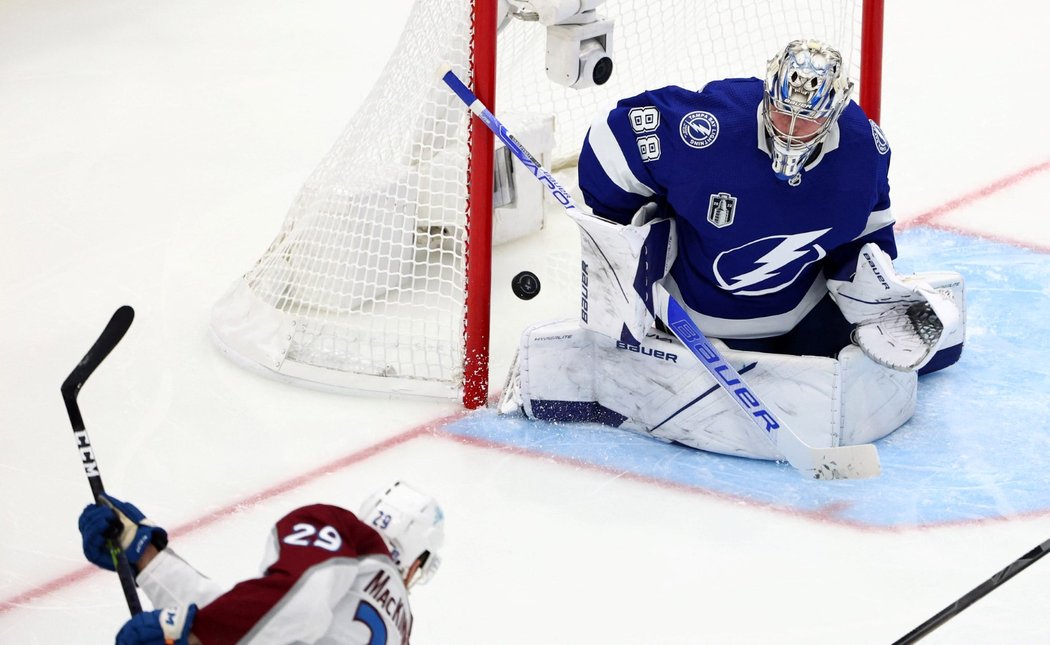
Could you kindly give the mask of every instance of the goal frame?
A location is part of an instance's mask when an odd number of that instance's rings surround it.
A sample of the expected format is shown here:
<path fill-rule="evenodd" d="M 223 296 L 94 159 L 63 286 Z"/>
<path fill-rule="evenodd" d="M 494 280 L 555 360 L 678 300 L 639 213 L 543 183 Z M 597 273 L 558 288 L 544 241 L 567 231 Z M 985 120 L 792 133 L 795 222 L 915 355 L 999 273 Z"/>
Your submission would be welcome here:
<path fill-rule="evenodd" d="M 693 14 L 691 0 L 602 0 L 596 11 L 608 13 L 568 18 L 594 19 L 607 31 L 598 41 L 618 65 L 609 83 L 580 89 L 550 80 L 550 69 L 581 53 L 563 45 L 566 38 L 593 46 L 595 30 L 573 31 L 577 23 L 542 26 L 536 13 L 514 10 L 509 0 L 420 0 L 415 3 L 382 76 L 296 196 L 273 243 L 213 306 L 210 329 L 220 351 L 241 366 L 279 380 L 329 391 L 458 400 L 469 410 L 489 403 L 491 341 L 505 330 L 493 328 L 493 270 L 493 247 L 545 228 L 544 197 L 541 185 L 515 181 L 515 173 L 526 171 L 440 82 L 435 67 L 453 69 L 483 103 L 501 112 L 540 162 L 554 168 L 571 168 L 592 120 L 620 99 L 653 87 L 691 84 L 759 72 L 770 51 L 796 37 L 820 37 L 840 44 L 860 93 L 857 100 L 872 120 L 880 119 L 883 0 L 801 0 L 793 4 L 767 0 L 706 0 L 703 25 L 680 17 Z M 568 265 L 555 276 L 563 288 L 572 289 Z M 559 264 L 564 254 L 547 257 Z"/>

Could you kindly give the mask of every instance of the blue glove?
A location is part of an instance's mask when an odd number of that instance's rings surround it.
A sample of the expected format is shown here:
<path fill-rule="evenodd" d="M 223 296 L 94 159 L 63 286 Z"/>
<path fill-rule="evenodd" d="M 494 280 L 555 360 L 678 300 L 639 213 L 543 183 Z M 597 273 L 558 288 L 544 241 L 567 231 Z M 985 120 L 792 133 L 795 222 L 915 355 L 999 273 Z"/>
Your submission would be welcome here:
<path fill-rule="evenodd" d="M 87 559 L 97 566 L 110 570 L 115 570 L 114 558 L 107 543 L 111 539 L 114 544 L 124 550 L 130 563 L 134 566 L 141 558 L 143 553 L 150 544 L 161 550 L 167 545 L 167 534 L 165 530 L 152 523 L 133 505 L 104 494 L 99 499 L 99 504 L 86 506 L 80 516 L 78 524 L 82 536 L 83 550 Z"/>
<path fill-rule="evenodd" d="M 186 607 L 168 608 L 139 613 L 126 622 L 116 636 L 116 645 L 188 645 L 194 619 L 197 612 L 197 605 L 191 604 Z"/>

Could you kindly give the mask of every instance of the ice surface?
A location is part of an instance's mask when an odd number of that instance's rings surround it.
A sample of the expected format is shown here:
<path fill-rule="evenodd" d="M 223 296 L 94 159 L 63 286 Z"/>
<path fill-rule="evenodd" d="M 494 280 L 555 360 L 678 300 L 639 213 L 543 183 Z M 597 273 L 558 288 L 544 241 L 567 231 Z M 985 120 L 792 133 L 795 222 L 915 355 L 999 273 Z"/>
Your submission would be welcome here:
<path fill-rule="evenodd" d="M 454 404 L 346 397 L 291 387 L 250 374 L 221 357 L 207 337 L 208 308 L 268 245 L 296 191 L 371 86 L 408 10 L 409 2 L 162 2 L 33 0 L 0 3 L 0 271 L 6 284 L 0 304 L 0 438 L 0 643 L 109 642 L 127 614 L 116 579 L 84 565 L 74 520 L 89 496 L 57 388 L 121 303 L 138 310 L 131 332 L 86 385 L 79 399 L 108 490 L 132 500 L 171 530 L 176 550 L 224 584 L 255 574 L 270 522 L 298 504 L 319 501 L 355 507 L 373 488 L 396 476 L 415 481 L 441 498 L 449 521 L 444 566 L 431 585 L 414 592 L 415 643 L 889 643 L 1046 538 L 1050 530 L 1047 349 L 1050 158 L 1044 47 L 1047 10 L 1019 0 L 972 8 L 950 2 L 897 3 L 887 8 L 882 124 L 895 151 L 891 176 L 904 270 L 954 269 L 966 274 L 969 297 L 967 350 L 958 366 L 923 380 L 919 412 L 907 426 L 879 444 L 885 474 L 866 482 L 810 482 L 786 466 L 708 455 L 599 427 L 550 427 L 461 410 Z M 522 324 L 572 312 L 571 283 L 559 284 L 539 271 L 574 253 L 574 231 L 555 222 L 540 239 L 507 246 L 495 271 L 494 381 L 500 382 Z M 1050 642 L 1045 612 L 1050 566 L 1040 562 L 933 633 L 928 643 Z M 510 294 L 509 278 L 525 268 L 539 272 L 545 290 L 530 302 Z"/>

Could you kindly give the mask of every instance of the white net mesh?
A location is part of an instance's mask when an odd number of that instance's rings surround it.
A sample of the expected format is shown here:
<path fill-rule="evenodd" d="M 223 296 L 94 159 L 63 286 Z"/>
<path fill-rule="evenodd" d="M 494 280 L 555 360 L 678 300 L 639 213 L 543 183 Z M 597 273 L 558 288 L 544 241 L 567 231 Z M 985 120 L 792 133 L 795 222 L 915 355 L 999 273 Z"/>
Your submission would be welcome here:
<path fill-rule="evenodd" d="M 707 82 L 718 78 L 764 76 L 767 60 L 795 38 L 819 38 L 841 50 L 852 79 L 858 79 L 861 38 L 861 0 L 800 0 L 792 2 L 769 0 L 609 0 L 598 8 L 599 13 L 615 20 L 613 77 L 604 85 L 579 91 L 548 82 L 544 66 L 545 37 L 541 26 L 511 22 L 501 33 L 498 52 L 499 78 L 497 104 L 506 110 L 554 113 L 559 124 L 555 157 L 576 156 L 590 123 L 602 111 L 610 110 L 618 100 L 646 90 L 673 84 L 698 90 Z"/>
<path fill-rule="evenodd" d="M 471 0 L 421 0 L 414 5 L 398 46 L 376 86 L 296 198 L 278 236 L 261 258 L 215 307 L 212 326 L 220 345 L 241 361 L 290 378 L 338 388 L 458 396 L 463 378 L 465 287 L 464 249 L 468 243 L 468 112 L 440 80 L 439 69 L 446 64 L 462 78 L 470 78 L 473 48 Z M 598 12 L 615 20 L 613 78 L 604 86 L 577 91 L 548 82 L 544 64 L 546 32 L 541 24 L 509 19 L 499 34 L 496 110 L 555 115 L 555 157 L 563 163 L 577 153 L 589 123 L 621 98 L 670 83 L 696 88 L 717 77 L 762 75 L 767 58 L 794 37 L 817 37 L 839 46 L 855 79 L 860 47 L 861 0 L 748 1 L 608 0 Z"/>

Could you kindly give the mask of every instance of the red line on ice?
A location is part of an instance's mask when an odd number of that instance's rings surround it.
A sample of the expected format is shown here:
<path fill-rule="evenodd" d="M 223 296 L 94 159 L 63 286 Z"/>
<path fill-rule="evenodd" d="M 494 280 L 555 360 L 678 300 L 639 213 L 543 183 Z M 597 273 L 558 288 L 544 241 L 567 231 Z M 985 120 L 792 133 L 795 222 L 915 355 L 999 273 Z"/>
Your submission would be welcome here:
<path fill-rule="evenodd" d="M 1030 249 L 1039 252 L 1050 252 L 1050 247 L 999 234 L 992 234 L 959 226 L 939 223 L 940 218 L 959 209 L 988 198 L 1050 169 L 1050 159 L 1006 176 L 970 192 L 937 206 L 901 223 L 900 228 L 904 229 L 919 226 L 924 226 Z"/>
<path fill-rule="evenodd" d="M 903 526 L 885 527 L 857 523 L 837 517 L 839 509 L 831 508 L 809 511 L 781 507 L 702 488 L 611 469 L 566 458 L 439 431 L 446 425 L 465 416 L 466 410 L 418 426 L 242 499 L 191 522 L 175 527 L 171 533 L 184 535 L 209 526 L 244 508 L 299 488 L 327 474 L 341 470 L 426 434 L 463 444 L 561 463 L 598 472 L 607 473 L 641 483 L 740 502 L 774 511 L 867 530 L 883 530 L 895 532 L 908 528 Z M 1050 159 L 1017 172 L 949 201 L 909 219 L 902 227 L 927 226 L 1047 252 L 1050 248 L 1040 247 L 1027 242 L 939 224 L 938 219 L 960 208 L 984 199 L 1040 173 L 1050 170 Z M 16 609 L 80 581 L 101 570 L 91 566 L 84 566 L 0 602 L 0 614 Z M 988 519 L 937 523 L 937 527 L 983 523 Z M 1020 517 L 1041 515 L 1045 512 L 1021 513 Z"/>
<path fill-rule="evenodd" d="M 190 522 L 177 526 L 169 531 L 174 535 L 185 535 L 207 527 L 243 509 L 299 488 L 323 476 L 346 468 L 410 441 L 424 434 L 433 433 L 438 429 L 466 415 L 465 410 L 426 423 L 393 436 L 385 440 L 347 455 L 314 469 L 239 500 Z M 103 572 L 90 564 L 0 601 L 0 614 L 22 607 L 48 595 L 68 587 L 96 573 Z"/>

